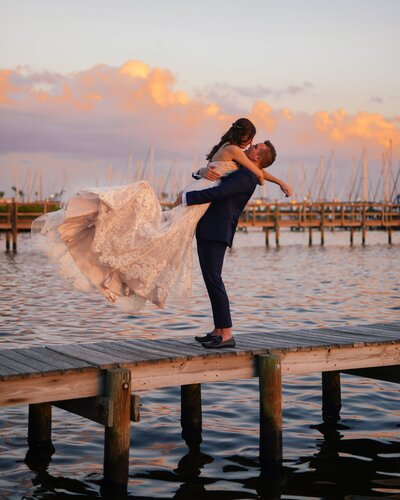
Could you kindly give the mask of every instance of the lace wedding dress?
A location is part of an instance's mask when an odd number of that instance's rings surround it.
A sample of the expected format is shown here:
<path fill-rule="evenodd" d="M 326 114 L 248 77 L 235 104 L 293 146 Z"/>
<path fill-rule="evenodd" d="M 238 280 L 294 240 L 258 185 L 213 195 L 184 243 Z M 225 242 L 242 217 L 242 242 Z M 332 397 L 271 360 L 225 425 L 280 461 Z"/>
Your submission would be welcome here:
<path fill-rule="evenodd" d="M 57 266 L 62 276 L 70 280 L 76 288 L 86 291 L 96 289 L 102 293 L 108 301 L 117 305 L 127 312 L 137 312 L 148 300 L 162 309 L 168 296 L 185 297 L 190 296 L 192 283 L 192 241 L 197 223 L 210 204 L 177 207 L 163 212 L 156 195 L 148 182 L 142 181 L 117 188 L 92 188 L 78 191 L 67 203 L 65 208 L 43 215 L 32 223 L 32 235 L 40 235 L 40 246 Z M 216 161 L 211 163 L 221 175 L 227 175 L 238 168 L 235 162 L 228 161 Z M 201 179 L 191 183 L 184 191 L 200 190 L 217 185 L 220 181 Z"/>

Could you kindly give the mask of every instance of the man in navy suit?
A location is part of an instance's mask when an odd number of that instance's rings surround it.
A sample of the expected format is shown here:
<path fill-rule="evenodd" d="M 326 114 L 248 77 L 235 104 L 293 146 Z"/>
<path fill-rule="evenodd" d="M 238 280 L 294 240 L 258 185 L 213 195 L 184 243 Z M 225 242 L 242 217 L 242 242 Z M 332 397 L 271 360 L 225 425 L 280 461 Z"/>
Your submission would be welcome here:
<path fill-rule="evenodd" d="M 240 215 L 254 192 L 258 182 L 256 175 L 244 166 L 222 179 L 220 185 L 203 190 L 186 192 L 183 201 L 184 205 L 211 203 L 208 209 L 198 223 L 196 230 L 197 246 L 200 265 L 211 303 L 214 322 L 214 331 L 202 337 L 196 337 L 197 341 L 201 342 L 204 347 L 213 348 L 235 347 L 235 341 L 232 335 L 232 323 L 231 319 L 229 301 L 221 275 L 226 248 L 231 246 Z M 275 147 L 268 141 L 250 147 L 246 152 L 247 156 L 261 169 L 267 168 L 275 161 L 276 155 Z M 213 180 L 212 174 L 208 169 L 204 176 Z M 178 197 L 176 204 L 182 203 L 182 198 Z"/>

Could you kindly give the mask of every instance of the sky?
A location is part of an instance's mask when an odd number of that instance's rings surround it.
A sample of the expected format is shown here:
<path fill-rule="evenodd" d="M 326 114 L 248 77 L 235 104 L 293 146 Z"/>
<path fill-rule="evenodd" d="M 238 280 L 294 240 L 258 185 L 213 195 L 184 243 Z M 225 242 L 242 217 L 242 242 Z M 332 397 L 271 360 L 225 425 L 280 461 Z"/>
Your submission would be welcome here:
<path fill-rule="evenodd" d="M 293 0 L 244 2 L 220 0 L 194 2 L 179 0 L 141 2 L 132 0 L 0 0 L 0 189 L 9 194 L 11 186 L 34 178 L 39 170 L 43 177 L 43 190 L 52 191 L 67 186 L 126 182 L 140 174 L 140 167 L 153 158 L 153 173 L 161 177 L 173 164 L 180 173 L 180 182 L 186 182 L 195 166 L 204 164 L 205 155 L 236 118 L 245 116 L 254 121 L 258 132 L 255 140 L 271 139 L 279 153 L 272 174 L 287 177 L 294 184 L 301 183 L 300 176 L 307 172 L 308 180 L 317 176 L 331 177 L 338 190 L 346 191 L 352 163 L 357 168 L 366 157 L 373 188 L 379 181 L 385 161 L 392 166 L 392 187 L 399 166 L 400 148 L 400 97 L 399 32 L 400 4 L 399 0 Z"/>

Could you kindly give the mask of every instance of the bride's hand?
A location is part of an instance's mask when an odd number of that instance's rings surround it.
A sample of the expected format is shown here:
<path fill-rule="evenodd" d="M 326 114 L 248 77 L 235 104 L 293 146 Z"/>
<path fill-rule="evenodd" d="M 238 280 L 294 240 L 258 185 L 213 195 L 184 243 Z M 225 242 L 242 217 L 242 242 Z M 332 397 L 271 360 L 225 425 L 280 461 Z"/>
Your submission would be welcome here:
<path fill-rule="evenodd" d="M 286 197 L 290 197 L 292 194 L 292 187 L 285 183 L 282 183 L 280 186 L 280 188 L 285 195 Z"/>
<path fill-rule="evenodd" d="M 263 184 L 264 186 L 265 181 L 264 177 L 262 173 L 262 172 L 259 174 L 257 174 L 258 184 L 262 186 Z"/>

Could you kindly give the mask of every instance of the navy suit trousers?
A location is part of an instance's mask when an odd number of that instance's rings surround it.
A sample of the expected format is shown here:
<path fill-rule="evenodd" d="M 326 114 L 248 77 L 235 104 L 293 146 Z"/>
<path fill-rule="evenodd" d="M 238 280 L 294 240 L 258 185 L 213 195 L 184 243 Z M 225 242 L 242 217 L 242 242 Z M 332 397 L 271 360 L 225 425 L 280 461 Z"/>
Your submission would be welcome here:
<path fill-rule="evenodd" d="M 211 303 L 215 328 L 228 328 L 232 327 L 232 323 L 231 319 L 229 301 L 221 275 L 227 244 L 228 243 L 214 240 L 205 239 L 196 234 L 198 255 L 201 269 Z"/>

